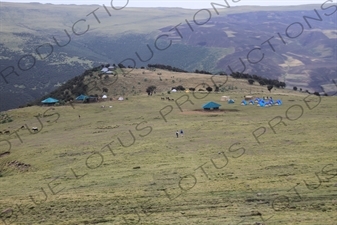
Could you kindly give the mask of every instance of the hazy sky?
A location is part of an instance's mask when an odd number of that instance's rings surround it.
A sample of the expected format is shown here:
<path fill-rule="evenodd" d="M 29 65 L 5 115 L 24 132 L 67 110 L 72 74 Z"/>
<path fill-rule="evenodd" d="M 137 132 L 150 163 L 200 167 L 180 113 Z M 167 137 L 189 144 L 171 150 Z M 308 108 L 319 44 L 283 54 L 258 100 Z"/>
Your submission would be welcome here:
<path fill-rule="evenodd" d="M 223 0 L 180 0 L 182 1 L 174 0 L 164 0 L 166 1 L 158 0 L 128 0 L 113 0 L 113 6 L 123 6 L 127 4 L 127 7 L 172 7 L 195 8 L 211 8 L 210 3 L 214 2 L 215 3 L 223 4 L 226 2 Z M 279 0 L 275 1 L 269 0 L 242 0 L 236 4 L 231 0 L 226 0 L 231 6 L 242 5 L 259 5 L 263 6 L 274 5 L 292 5 L 315 4 L 322 4 L 327 0 Z M 111 0 L 53 0 L 55 1 L 47 0 L 42 0 L 38 1 L 30 0 L 6 0 L 1 2 L 16 2 L 21 3 L 38 2 L 42 3 L 63 4 L 72 4 L 85 5 L 96 4 L 100 5 L 104 4 L 108 6 L 111 2 Z M 335 4 L 336 0 L 331 1 Z"/>

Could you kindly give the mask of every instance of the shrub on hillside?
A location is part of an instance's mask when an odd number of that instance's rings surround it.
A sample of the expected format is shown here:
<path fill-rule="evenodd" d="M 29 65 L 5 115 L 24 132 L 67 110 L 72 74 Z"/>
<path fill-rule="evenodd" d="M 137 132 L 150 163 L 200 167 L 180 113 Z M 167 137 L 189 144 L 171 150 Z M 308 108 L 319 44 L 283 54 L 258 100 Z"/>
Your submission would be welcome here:
<path fill-rule="evenodd" d="M 212 92 L 213 88 L 209 87 L 208 87 L 205 89 L 209 92 Z"/>
<path fill-rule="evenodd" d="M 103 87 L 102 90 L 103 92 L 108 93 L 109 89 L 108 91 L 108 88 Z"/>
<path fill-rule="evenodd" d="M 273 85 L 268 85 L 267 88 L 270 93 L 273 88 Z"/>
<path fill-rule="evenodd" d="M 187 90 L 181 85 L 177 86 L 175 89 L 178 91 L 182 91 Z"/>
<path fill-rule="evenodd" d="M 146 92 L 149 94 L 147 95 L 152 95 L 155 91 L 156 90 L 156 86 L 152 85 L 150 86 L 146 89 Z"/>
<path fill-rule="evenodd" d="M 118 67 L 122 69 L 122 68 L 126 68 L 121 62 L 120 64 L 119 62 Z"/>

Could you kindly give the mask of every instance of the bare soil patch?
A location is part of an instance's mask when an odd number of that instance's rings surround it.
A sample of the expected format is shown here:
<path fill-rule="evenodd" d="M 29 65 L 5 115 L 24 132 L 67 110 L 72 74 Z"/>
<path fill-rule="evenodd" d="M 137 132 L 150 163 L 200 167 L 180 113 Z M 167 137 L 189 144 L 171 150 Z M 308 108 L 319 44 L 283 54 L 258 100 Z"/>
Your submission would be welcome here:
<path fill-rule="evenodd" d="M 212 110 L 197 109 L 190 111 L 185 111 L 180 113 L 187 115 L 193 115 L 197 114 L 202 115 L 217 115 L 222 114 L 228 112 L 238 112 L 241 110 L 235 109 L 224 109 Z"/>
<path fill-rule="evenodd" d="M 9 163 L 8 161 L 7 166 L 16 168 L 17 169 L 21 171 L 27 171 L 31 166 L 30 164 L 26 164 L 15 160 L 10 162 Z"/>
<path fill-rule="evenodd" d="M 0 158 L 3 157 L 4 157 L 10 154 L 10 152 L 9 151 L 5 151 L 7 152 L 0 153 Z"/>

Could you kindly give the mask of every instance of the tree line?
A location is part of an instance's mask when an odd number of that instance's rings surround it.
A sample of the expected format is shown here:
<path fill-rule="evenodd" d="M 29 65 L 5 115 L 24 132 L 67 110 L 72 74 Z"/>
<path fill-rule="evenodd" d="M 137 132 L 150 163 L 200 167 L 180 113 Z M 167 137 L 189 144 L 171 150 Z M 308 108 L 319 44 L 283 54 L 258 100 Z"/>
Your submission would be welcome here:
<path fill-rule="evenodd" d="M 248 80 L 248 83 L 252 85 L 253 84 L 256 82 L 257 82 L 262 86 L 266 85 L 270 85 L 274 86 L 278 88 L 285 88 L 286 86 L 285 82 L 280 82 L 279 80 L 273 79 L 264 78 L 257 75 L 251 75 L 243 73 L 236 72 L 229 75 L 233 77 L 233 78 L 240 79 L 244 79 Z"/>
<path fill-rule="evenodd" d="M 244 79 L 248 80 L 249 84 L 253 84 L 257 81 L 261 86 L 270 85 L 279 88 L 285 88 L 286 86 L 285 82 L 281 82 L 275 79 L 270 79 L 266 78 L 256 75 L 251 75 L 246 73 L 242 73 L 236 72 L 229 75 L 230 76 L 237 79 Z M 148 64 L 148 68 L 154 68 L 177 72 L 189 73 L 189 72 L 179 68 L 173 67 L 168 65 L 158 64 Z M 196 73 L 203 74 L 214 75 L 213 73 L 203 70 L 197 70 L 197 69 L 193 72 Z M 219 75 L 228 75 L 224 72 L 220 72 Z"/>
<path fill-rule="evenodd" d="M 174 67 L 168 65 L 156 64 L 148 64 L 147 67 L 150 68 L 154 68 L 166 70 L 176 72 L 187 73 L 189 72 L 182 69 Z"/>

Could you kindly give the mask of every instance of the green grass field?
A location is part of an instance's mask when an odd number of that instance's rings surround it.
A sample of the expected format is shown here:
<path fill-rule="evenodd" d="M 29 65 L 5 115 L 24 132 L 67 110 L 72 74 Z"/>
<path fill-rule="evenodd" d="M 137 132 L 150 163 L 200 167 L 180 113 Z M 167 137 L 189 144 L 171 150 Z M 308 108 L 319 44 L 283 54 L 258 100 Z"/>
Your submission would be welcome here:
<path fill-rule="evenodd" d="M 129 96 L 127 101 L 108 101 L 103 103 L 79 104 L 51 108 L 35 106 L 6 112 L 14 121 L 0 125 L 0 130 L 10 130 L 11 134 L 0 135 L 1 173 L 0 224 L 204 224 L 337 224 L 337 198 L 336 124 L 336 98 L 311 96 L 298 92 L 277 90 L 271 94 L 254 93 L 261 97 L 268 94 L 283 101 L 283 105 L 264 108 L 253 106 L 241 106 L 240 101 L 244 93 L 236 89 L 223 94 L 181 93 L 166 94 L 177 101 L 161 101 L 161 93 L 151 96 L 141 95 Z M 209 112 L 197 111 L 207 101 L 215 101 L 222 104 L 222 112 Z M 220 101 L 221 95 L 229 95 L 236 100 L 235 105 Z M 27 129 L 19 129 L 24 123 L 29 127 L 39 127 L 39 132 L 32 134 Z M 175 131 L 184 129 L 184 137 L 176 138 Z M 41 125 L 35 115 L 46 115 L 39 117 Z M 160 113 L 166 116 L 164 120 Z M 14 161 L 21 162 L 9 164 Z"/>

